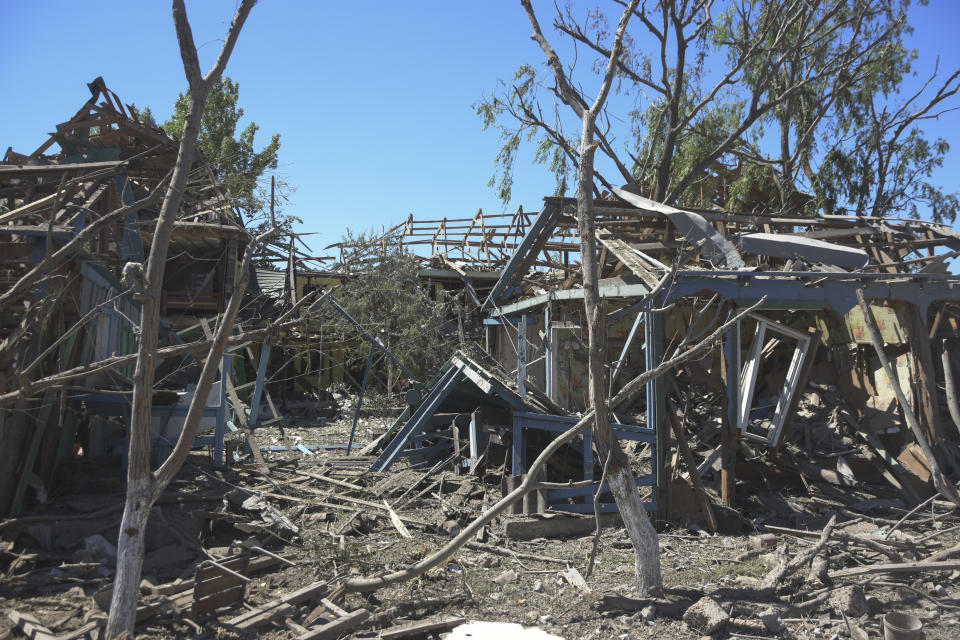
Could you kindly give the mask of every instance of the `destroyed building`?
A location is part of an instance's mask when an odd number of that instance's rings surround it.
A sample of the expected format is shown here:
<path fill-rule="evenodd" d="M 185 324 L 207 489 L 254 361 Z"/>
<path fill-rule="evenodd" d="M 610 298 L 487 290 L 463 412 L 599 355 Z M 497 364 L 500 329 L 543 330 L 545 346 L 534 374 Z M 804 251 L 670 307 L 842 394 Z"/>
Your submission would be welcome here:
<path fill-rule="evenodd" d="M 179 143 L 122 101 L 99 77 L 88 85 L 91 95 L 73 115 L 55 127 L 44 143 L 27 155 L 8 149 L 0 166 L 0 242 L 3 248 L 0 288 L 0 394 L 20 394 L 16 402 L 0 410 L 0 514 L 17 514 L 23 506 L 28 487 L 40 501 L 54 482 L 60 464 L 76 456 L 125 455 L 133 361 L 121 367 L 95 370 L 83 376 L 83 367 L 134 354 L 140 309 L 137 264 L 142 264 L 149 251 L 166 180 L 176 161 Z M 238 275 L 239 259 L 251 237 L 204 159 L 199 157 L 192 171 L 171 242 L 161 296 L 161 345 L 174 346 L 220 314 L 233 291 Z M 162 456 L 175 440 L 189 400 L 188 377 L 177 376 L 176 369 L 193 358 L 164 363 L 168 392 L 159 391 L 154 401 L 153 444 Z M 207 423 L 223 429 L 226 385 L 218 385 L 207 408 Z M 33 382 L 45 377 L 72 371 L 76 374 L 35 394 L 28 393 Z"/>
<path fill-rule="evenodd" d="M 442 367 L 419 377 L 336 298 L 351 274 L 315 261 L 292 240 L 266 248 L 244 299 L 242 342 L 225 354 L 197 444 L 213 454 L 195 456 L 152 514 L 138 619 L 153 633 L 197 634 L 214 628 L 242 636 L 317 638 L 382 627 L 384 637 L 414 637 L 465 623 L 464 614 L 405 621 L 402 616 L 455 609 L 488 616 L 508 603 L 545 626 L 590 625 L 589 616 L 562 622 L 536 612 L 588 597 L 590 587 L 574 565 L 588 554 L 583 537 L 617 520 L 611 500 L 589 429 L 550 458 L 540 479 L 548 482 L 509 506 L 512 513 L 482 527 L 454 557 L 394 592 L 380 588 L 377 599 L 347 593 L 351 575 L 400 569 L 440 546 L 522 481 L 533 460 L 587 409 L 586 329 L 574 200 L 550 197 L 540 211 L 406 222 L 389 231 L 421 257 L 415 280 L 433 297 L 463 300 L 462 343 Z M 868 518 L 887 527 L 881 536 L 834 535 L 846 547 L 829 579 L 851 579 L 886 568 L 877 558 L 917 572 L 953 569 L 929 541 L 951 530 L 953 503 L 935 499 L 936 472 L 958 475 L 956 372 L 960 281 L 946 266 L 960 251 L 960 235 L 946 225 L 910 219 L 761 215 L 675 209 L 625 191 L 596 203 L 610 393 L 716 329 L 736 312 L 761 303 L 726 334 L 720 347 L 647 384 L 641 399 L 615 412 L 613 430 L 630 456 L 638 488 L 659 526 L 721 531 L 755 528 L 828 542 L 836 522 L 826 514 L 891 509 L 903 519 Z M 138 310 L 136 270 L 150 246 L 158 202 L 145 199 L 160 185 L 176 154 L 176 143 L 124 105 L 98 78 L 89 101 L 33 155 L 8 152 L 0 171 L 3 274 L 0 356 L 0 506 L 9 515 L 34 507 L 29 516 L 0 521 L 7 579 L 0 596 L 17 602 L 6 617 L 24 633 L 97 633 L 111 594 L 111 548 L 120 527 L 118 501 Z M 222 189 L 199 160 L 174 235 L 161 313 L 163 363 L 154 401 L 153 452 L 164 457 L 182 419 L 196 358 L 238 278 L 238 258 L 250 237 Z M 682 597 L 646 614 L 651 602 L 607 594 L 589 607 L 636 613 L 645 626 L 719 596 L 691 574 L 678 573 Z M 405 373 L 404 407 L 379 424 L 363 404 L 375 358 Z M 312 408 L 302 418 L 281 414 L 286 394 L 318 397 L 342 383 L 351 388 L 332 427 Z M 112 454 L 116 459 L 104 484 L 63 488 L 56 474 L 76 456 Z M 624 534 L 606 532 L 608 587 L 628 579 Z M 775 585 L 746 595 L 794 611 L 775 592 L 784 573 L 774 567 L 765 579 Z M 929 506 L 942 528 L 928 534 L 914 517 L 917 505 Z M 258 328 L 320 304 L 324 312 L 296 318 L 269 335 Z M 835 606 L 845 615 L 865 617 L 866 605 L 851 597 Z M 923 531 L 918 542 L 887 538 L 898 526 Z M 497 568 L 492 580 L 482 576 L 502 560 L 522 564 L 524 575 Z M 52 621 L 27 615 L 62 606 L 74 611 Z M 718 537 L 676 535 L 692 548 Z M 351 371 L 346 352 L 362 353 L 362 369 Z M 741 590 L 723 606 L 744 613 Z M 738 623 L 755 635 L 771 627 Z M 350 333 L 329 331 L 334 316 Z M 791 508 L 806 493 L 811 509 Z M 30 388 L 52 375 L 58 383 Z"/>
<path fill-rule="evenodd" d="M 620 438 L 645 443 L 650 461 L 638 467 L 638 485 L 647 486 L 647 505 L 667 521 L 674 515 L 705 517 L 714 530 L 717 523 L 698 477 L 714 466 L 723 468 L 722 502 L 733 508 L 738 471 L 749 483 L 757 479 L 756 459 L 844 484 L 863 478 L 880 479 L 913 505 L 932 491 L 931 466 L 918 445 L 931 445 L 939 468 L 954 475 L 960 468 L 957 439 L 960 422 L 953 376 L 958 356 L 960 277 L 948 271 L 949 260 L 960 254 L 960 235 L 948 225 L 913 219 L 822 215 L 778 216 L 675 209 L 619 189 L 617 196 L 596 202 L 596 232 L 606 324 L 610 396 L 626 382 L 717 327 L 736 310 L 763 302 L 724 337 L 722 346 L 673 375 L 648 382 L 645 399 L 617 417 Z M 386 469 L 402 456 L 418 460 L 461 451 L 474 465 L 491 434 L 510 451 L 500 457 L 511 477 L 518 478 L 552 432 L 565 431 L 588 406 L 585 325 L 574 200 L 551 197 L 538 214 L 504 214 L 509 222 L 492 223 L 480 212 L 473 219 L 415 222 L 411 217 L 404 226 L 405 242 L 430 246 L 429 266 L 459 280 L 479 302 L 485 355 L 458 353 L 384 436 L 363 451 L 379 454 L 371 469 Z M 836 411 L 832 434 L 792 428 L 805 394 Z M 917 442 L 871 339 L 869 324 L 876 324 L 888 359 L 921 426 L 923 443 Z M 575 448 L 583 471 L 551 469 L 553 479 L 577 481 L 600 477 L 588 431 Z M 595 484 L 587 489 L 557 490 L 543 498 L 539 507 L 588 512 Z M 852 455 L 834 456 L 831 450 L 846 435 L 857 441 Z M 778 453 L 789 443 L 805 454 L 799 462 L 786 462 Z M 868 302 L 869 318 L 858 303 L 858 290 Z M 688 440 L 695 443 L 699 459 L 692 457 Z"/>

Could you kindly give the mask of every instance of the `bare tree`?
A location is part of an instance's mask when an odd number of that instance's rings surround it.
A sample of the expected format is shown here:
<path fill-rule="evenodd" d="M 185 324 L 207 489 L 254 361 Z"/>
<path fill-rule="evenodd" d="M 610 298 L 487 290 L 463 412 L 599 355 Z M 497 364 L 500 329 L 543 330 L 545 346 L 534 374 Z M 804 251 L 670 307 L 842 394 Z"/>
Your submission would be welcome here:
<path fill-rule="evenodd" d="M 640 0 L 630 0 L 620 18 L 599 91 L 591 104 L 573 87 L 557 54 L 543 34 L 529 0 L 521 0 L 534 32 L 532 37 L 540 46 L 554 75 L 556 94 L 580 117 L 582 125 L 578 157 L 577 221 L 580 240 L 585 309 L 588 327 L 588 354 L 590 400 L 594 413 L 594 436 L 600 458 L 604 460 L 609 484 L 634 547 L 636 576 L 641 594 L 662 591 L 662 585 L 657 534 L 644 509 L 628 460 L 611 428 L 606 397 L 606 327 L 599 292 L 599 275 L 594 226 L 594 205 L 593 198 L 594 156 L 598 145 L 595 134 L 597 118 L 608 96 L 623 49 L 623 39 L 627 25 Z"/>
<path fill-rule="evenodd" d="M 194 441 L 202 413 L 235 319 L 248 279 L 249 265 L 256 242 L 248 244 L 243 260 L 242 276 L 221 319 L 201 374 L 178 441 L 168 459 L 154 472 L 150 465 L 150 426 L 159 330 L 160 299 L 169 244 L 194 158 L 200 122 L 209 91 L 222 74 L 242 27 L 256 0 L 243 0 L 235 13 L 219 56 L 205 76 L 200 69 L 197 53 L 183 0 L 173 0 L 172 11 L 183 64 L 189 87 L 189 108 L 173 174 L 165 195 L 146 265 L 128 263 L 124 268 L 125 279 L 139 284 L 137 295 L 142 304 L 138 349 L 134 377 L 126 500 L 119 534 L 117 567 L 109 616 L 105 634 L 107 638 L 133 632 L 144 551 L 145 528 L 154 502 L 182 465 Z"/>

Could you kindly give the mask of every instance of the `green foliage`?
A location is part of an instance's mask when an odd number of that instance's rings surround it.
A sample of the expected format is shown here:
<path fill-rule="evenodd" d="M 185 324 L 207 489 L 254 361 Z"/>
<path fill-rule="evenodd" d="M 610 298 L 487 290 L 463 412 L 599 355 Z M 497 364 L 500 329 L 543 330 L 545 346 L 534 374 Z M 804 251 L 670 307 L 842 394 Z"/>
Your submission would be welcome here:
<path fill-rule="evenodd" d="M 472 105 L 475 111 L 482 118 L 484 130 L 491 129 L 497 131 L 501 145 L 494 162 L 496 170 L 487 185 L 496 189 L 498 198 L 506 205 L 511 201 L 516 156 L 522 142 L 537 144 L 533 164 L 546 165 L 557 181 L 553 195 L 564 196 L 575 182 L 576 168 L 573 156 L 577 143 L 563 136 L 559 120 L 554 120 L 553 126 L 544 121 L 542 114 L 532 111 L 530 97 L 535 95 L 538 85 L 535 68 L 522 64 L 515 73 L 511 86 L 501 85 L 502 94 L 480 100 Z"/>
<path fill-rule="evenodd" d="M 749 576 L 757 578 L 762 578 L 768 573 L 769 569 L 764 561 L 758 557 L 756 557 L 743 562 L 736 563 L 728 562 L 721 564 L 714 574 L 715 578 L 743 576 Z"/>
<path fill-rule="evenodd" d="M 234 206 L 249 213 L 262 211 L 269 203 L 264 199 L 270 195 L 258 186 L 258 181 L 267 169 L 276 168 L 280 139 L 279 134 L 274 134 L 267 145 L 258 151 L 255 147 L 255 138 L 259 128 L 254 122 L 250 122 L 241 132 L 237 132 L 238 123 L 245 113 L 238 105 L 239 85 L 227 77 L 223 77 L 212 87 L 203 115 L 198 140 L 198 147 L 212 166 L 217 176 L 234 199 Z M 162 126 L 172 137 L 179 138 L 185 125 L 189 100 L 188 94 L 180 93 L 176 101 L 171 119 Z"/>
<path fill-rule="evenodd" d="M 379 236 L 372 232 L 356 234 L 348 230 L 342 241 L 347 250 L 344 260 L 338 267 L 350 276 L 335 294 L 343 308 L 370 333 L 378 339 L 409 369 L 422 380 L 448 359 L 459 343 L 458 322 L 463 308 L 458 298 L 425 286 L 418 278 L 420 267 L 418 259 L 401 247 L 397 235 Z M 377 352 L 374 361 L 380 389 L 386 381 L 392 387 L 401 373 L 396 366 Z M 348 354 L 348 364 L 363 369 L 370 347 L 368 342 L 360 339 Z M 357 337 L 357 330 L 337 314 L 330 316 L 332 330 L 345 340 Z"/>
<path fill-rule="evenodd" d="M 141 110 L 136 107 L 136 105 L 131 103 L 127 106 L 134 119 L 154 128 L 159 128 L 159 127 L 149 107 L 147 107 Z"/>
<path fill-rule="evenodd" d="M 921 92 L 903 101 L 898 92 L 905 81 L 915 75 L 916 51 L 906 48 L 911 0 L 829 0 L 797 3 L 768 0 L 718 0 L 707 9 L 708 3 L 643 3 L 628 27 L 613 96 L 597 123 L 604 136 L 598 149 L 618 169 L 619 175 L 597 176 L 603 185 L 627 182 L 652 198 L 676 205 L 795 215 L 818 211 L 880 216 L 930 214 L 937 220 L 954 220 L 959 199 L 932 181 L 933 171 L 941 166 L 949 147 L 944 140 L 931 140 L 923 131 L 923 121 L 949 111 L 960 85 L 960 75 L 953 73 L 937 90 L 930 77 Z M 565 137 L 563 128 L 579 131 L 579 120 L 560 99 L 550 70 L 546 82 L 538 78 L 538 69 L 524 63 L 509 82 L 501 82 L 492 96 L 473 105 L 485 128 L 497 131 L 502 142 L 491 183 L 504 203 L 510 199 L 516 161 L 524 144 L 534 144 L 534 162 L 547 168 L 557 179 L 558 189 L 567 189 L 576 168 L 578 140 Z M 578 46 L 576 58 L 563 61 L 572 86 L 594 86 L 604 67 L 612 35 L 607 17 L 599 7 L 575 18 L 572 5 L 554 15 L 552 40 L 567 38 Z M 623 11 L 620 3 L 610 3 L 610 13 Z"/>

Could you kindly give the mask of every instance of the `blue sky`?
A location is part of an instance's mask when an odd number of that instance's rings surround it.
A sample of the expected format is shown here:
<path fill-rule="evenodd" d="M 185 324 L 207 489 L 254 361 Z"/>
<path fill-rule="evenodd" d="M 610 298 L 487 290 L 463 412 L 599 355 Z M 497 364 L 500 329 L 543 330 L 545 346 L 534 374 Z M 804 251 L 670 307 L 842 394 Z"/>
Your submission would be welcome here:
<path fill-rule="evenodd" d="M 517 0 L 354 3 L 263 0 L 249 18 L 225 73 L 240 84 L 241 107 L 261 128 L 261 145 L 272 132 L 281 133 L 279 176 L 297 187 L 287 211 L 305 220 L 303 231 L 317 232 L 308 240 L 316 250 L 339 239 L 346 227 L 359 230 L 396 224 L 412 212 L 416 218 L 468 217 L 479 208 L 491 213 L 504 210 L 488 183 L 499 144 L 496 134 L 484 131 L 471 105 L 524 62 L 540 64 L 543 56 L 529 37 L 530 28 Z M 5 90 L 0 106 L 0 147 L 30 153 L 56 124 L 68 118 L 89 96 L 85 84 L 100 74 L 125 102 L 150 107 L 159 121 L 164 121 L 185 84 L 168 2 L 78 2 L 1 0 L 4 53 L 0 58 L 0 84 Z M 921 50 L 916 69 L 929 73 L 939 55 L 941 71 L 960 67 L 960 50 L 955 45 L 960 5 L 952 0 L 933 0 L 929 6 L 913 10 L 915 33 L 909 44 Z M 208 67 L 217 53 L 236 4 L 232 1 L 187 2 L 202 64 Z M 519 204 L 533 211 L 553 188 L 553 178 L 525 157 L 519 159 L 511 211 Z M 955 147 L 938 179 L 949 186 L 960 171 L 960 115 L 958 111 L 926 126 L 932 136 L 943 136 Z M 552 3 L 535 2 L 545 28 L 552 14 Z"/>

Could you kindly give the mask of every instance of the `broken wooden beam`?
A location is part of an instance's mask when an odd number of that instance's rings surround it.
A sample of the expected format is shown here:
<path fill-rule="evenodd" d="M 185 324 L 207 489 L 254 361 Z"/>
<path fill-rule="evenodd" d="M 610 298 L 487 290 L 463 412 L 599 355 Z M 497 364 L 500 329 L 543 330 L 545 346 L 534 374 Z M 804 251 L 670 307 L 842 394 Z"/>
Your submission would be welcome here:
<path fill-rule="evenodd" d="M 56 640 L 56 635 L 49 629 L 40 624 L 39 620 L 30 614 L 22 613 L 12 609 L 7 611 L 7 616 L 13 623 L 25 636 L 34 640 Z"/>
<path fill-rule="evenodd" d="M 246 585 L 251 579 L 241 574 L 237 570 L 245 570 L 248 565 L 248 557 L 244 554 L 216 561 L 209 558 L 197 566 L 195 575 L 191 616 L 197 619 L 222 607 L 241 603 L 244 597 Z"/>
<path fill-rule="evenodd" d="M 940 571 L 951 571 L 960 569 L 960 560 L 945 560 L 941 561 L 926 561 L 899 563 L 892 563 L 868 565 L 829 572 L 830 579 L 882 573 L 898 575 Z"/>
<path fill-rule="evenodd" d="M 440 632 L 450 630 L 466 622 L 465 618 L 458 616 L 448 616 L 439 619 L 435 618 L 395 626 L 382 630 L 379 635 L 380 640 L 393 640 L 415 635 L 419 636 L 431 632 Z"/>
<path fill-rule="evenodd" d="M 330 590 L 326 581 L 318 581 L 304 587 L 228 620 L 223 624 L 241 630 L 251 629 L 272 621 L 292 611 L 293 606 L 312 599 L 316 599 Z"/>
<path fill-rule="evenodd" d="M 544 518 L 526 520 L 510 520 L 504 523 L 504 537 L 516 540 L 529 540 L 537 538 L 554 538 L 577 537 L 588 535 L 595 530 L 597 520 L 592 517 L 579 517 L 555 515 L 552 514 Z M 602 527 L 622 526 L 622 521 L 618 512 L 609 514 L 601 514 L 600 521 Z"/>
<path fill-rule="evenodd" d="M 944 475 L 940 469 L 938 461 L 901 387 L 897 376 L 884 350 L 883 341 L 872 310 L 865 300 L 862 288 L 856 292 L 859 304 L 864 314 L 864 323 L 875 351 L 880 361 L 885 374 L 894 392 L 903 412 L 906 421 L 918 444 L 921 448 L 931 470 L 934 486 L 943 496 L 960 507 L 960 494 L 955 486 Z M 926 326 L 922 329 L 926 338 Z"/>
<path fill-rule="evenodd" d="M 297 636 L 296 640 L 333 640 L 358 627 L 370 617 L 370 612 L 366 609 L 361 608 L 354 611 L 346 616 L 340 617 L 330 622 L 311 629 L 306 633 Z"/>

